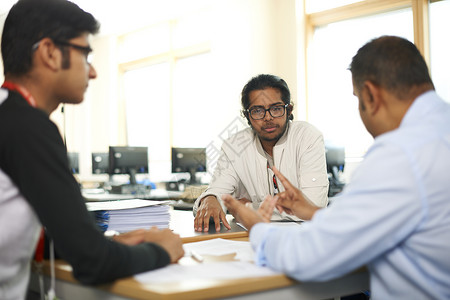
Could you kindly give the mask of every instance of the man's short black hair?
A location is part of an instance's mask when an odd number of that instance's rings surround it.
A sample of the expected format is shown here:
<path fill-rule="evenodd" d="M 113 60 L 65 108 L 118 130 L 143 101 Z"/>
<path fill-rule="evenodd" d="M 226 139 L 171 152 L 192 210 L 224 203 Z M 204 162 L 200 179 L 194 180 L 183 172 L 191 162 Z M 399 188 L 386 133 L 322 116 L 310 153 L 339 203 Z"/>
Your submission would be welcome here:
<path fill-rule="evenodd" d="M 249 94 L 253 91 L 258 90 L 262 90 L 266 88 L 273 88 L 278 89 L 281 93 L 281 98 L 284 103 L 292 105 L 290 91 L 286 82 L 281 78 L 277 76 L 269 74 L 260 74 L 250 79 L 250 80 L 244 87 L 241 93 L 241 97 L 242 113 L 249 123 L 251 125 L 248 114 L 246 110 L 250 107 L 250 101 Z M 289 110 L 286 112 L 289 113 L 288 120 L 293 120 L 292 107 L 289 112 Z"/>
<path fill-rule="evenodd" d="M 372 40 L 359 49 L 357 53 L 353 58 L 349 68 L 352 73 L 352 77 L 355 88 L 360 91 L 365 81 L 370 81 L 380 86 L 393 93 L 400 99 L 407 99 L 410 91 L 412 87 L 426 84 L 433 85 L 425 60 L 415 45 L 406 39 L 394 36 L 382 36 Z"/>
<path fill-rule="evenodd" d="M 87 32 L 93 34 L 97 33 L 99 29 L 99 24 L 95 18 L 90 14 L 81 9 L 75 4 L 69 1 L 63 0 L 19 0 L 10 10 L 4 24 L 1 43 L 1 48 L 4 67 L 4 74 L 18 75 L 22 75 L 26 73 L 30 70 L 32 61 L 32 49 L 33 45 L 42 39 L 47 37 L 55 41 L 67 41 L 80 35 Z"/>

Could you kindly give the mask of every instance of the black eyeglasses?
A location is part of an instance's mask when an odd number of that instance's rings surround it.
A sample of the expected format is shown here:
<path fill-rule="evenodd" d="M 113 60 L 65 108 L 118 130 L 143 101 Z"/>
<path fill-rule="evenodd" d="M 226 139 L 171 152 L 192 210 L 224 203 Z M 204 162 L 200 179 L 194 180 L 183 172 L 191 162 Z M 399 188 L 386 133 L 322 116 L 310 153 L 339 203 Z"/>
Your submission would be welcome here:
<path fill-rule="evenodd" d="M 265 118 L 266 112 L 269 111 L 269 113 L 273 118 L 282 117 L 285 113 L 286 108 L 290 104 L 286 104 L 284 105 L 276 105 L 269 107 L 271 108 L 266 109 L 263 107 L 253 107 L 249 109 L 246 110 L 249 114 L 253 120 L 259 120 Z"/>
<path fill-rule="evenodd" d="M 90 46 L 82 46 L 78 45 L 68 42 L 56 40 L 54 40 L 54 43 L 59 45 L 71 47 L 77 50 L 81 51 L 86 58 L 86 61 L 90 64 L 91 62 L 90 55 L 93 50 Z"/>

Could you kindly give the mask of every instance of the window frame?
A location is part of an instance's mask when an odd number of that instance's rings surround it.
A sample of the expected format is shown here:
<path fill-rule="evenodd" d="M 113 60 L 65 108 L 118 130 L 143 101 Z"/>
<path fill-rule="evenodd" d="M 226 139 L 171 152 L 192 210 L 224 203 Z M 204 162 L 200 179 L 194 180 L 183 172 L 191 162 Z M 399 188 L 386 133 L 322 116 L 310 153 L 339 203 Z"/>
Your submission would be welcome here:
<path fill-rule="evenodd" d="M 124 74 L 129 71 L 165 62 L 169 63 L 170 68 L 169 83 L 170 88 L 169 95 L 169 99 L 170 139 L 170 145 L 173 145 L 173 116 L 172 112 L 173 104 L 173 87 L 174 77 L 177 60 L 211 52 L 211 41 L 206 41 L 179 48 L 174 47 L 173 37 L 174 37 L 176 28 L 177 20 L 170 20 L 163 23 L 168 23 L 170 35 L 170 46 L 167 51 L 144 57 L 124 62 L 120 62 L 118 65 L 119 75 L 118 73 L 119 80 L 118 81 L 119 97 L 118 102 L 119 110 L 118 123 L 119 121 L 118 128 L 123 128 L 125 129 L 118 132 L 119 136 L 119 143 L 127 145 L 128 143 L 126 108 L 126 99 L 124 89 Z M 118 37 L 118 44 L 119 43 L 129 34 L 126 34 Z M 157 27 L 160 23 L 153 25 Z M 148 27 L 141 29 L 144 30 L 148 29 Z"/>
<path fill-rule="evenodd" d="M 311 73 L 309 60 L 311 56 L 308 49 L 312 42 L 316 27 L 324 26 L 333 23 L 361 17 L 369 16 L 408 8 L 412 8 L 413 18 L 414 43 L 422 54 L 430 69 L 430 49 L 429 26 L 429 4 L 440 0 L 366 0 L 322 11 L 308 14 L 305 11 L 305 0 L 302 0 L 303 8 L 303 24 L 300 24 L 303 29 L 304 39 L 303 43 L 304 47 L 304 60 L 303 64 L 304 68 L 304 83 L 298 83 L 305 88 L 299 89 L 303 91 L 303 97 L 305 100 L 305 119 L 309 121 L 309 88 L 308 75 Z"/>

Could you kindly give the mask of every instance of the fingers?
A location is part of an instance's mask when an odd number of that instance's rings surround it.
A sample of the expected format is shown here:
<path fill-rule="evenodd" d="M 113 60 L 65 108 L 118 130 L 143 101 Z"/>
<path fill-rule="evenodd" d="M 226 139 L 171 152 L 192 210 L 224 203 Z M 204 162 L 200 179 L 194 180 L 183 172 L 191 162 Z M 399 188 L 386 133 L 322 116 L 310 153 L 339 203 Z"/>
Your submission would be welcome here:
<path fill-rule="evenodd" d="M 219 231 L 220 231 L 220 216 L 221 218 L 220 214 L 218 215 L 217 214 L 213 215 L 213 216 L 216 232 Z M 209 231 L 205 229 L 204 231 L 206 232 Z"/>
<path fill-rule="evenodd" d="M 178 234 L 174 234 L 170 229 L 164 229 L 160 231 L 159 236 L 156 242 L 158 244 L 163 248 L 164 248 L 169 255 L 170 257 L 171 263 L 173 263 L 177 262 L 180 258 L 184 256 L 184 252 L 182 240 Z"/>
<path fill-rule="evenodd" d="M 222 198 L 226 207 L 231 212 L 238 222 L 242 224 L 250 231 L 252 227 L 256 224 L 261 222 L 265 222 L 265 219 L 256 211 L 244 205 L 229 195 L 224 195 Z"/>
<path fill-rule="evenodd" d="M 206 231 L 208 230 L 210 214 L 205 210 L 199 210 L 194 220 L 194 230 L 197 231 L 203 231 L 203 228 L 206 227 Z"/>
<path fill-rule="evenodd" d="M 179 235 L 174 233 L 170 231 L 172 230 L 166 229 L 169 230 L 171 235 L 173 235 L 175 243 L 174 247 L 176 252 L 175 252 L 173 256 L 170 257 L 172 258 L 171 261 L 172 263 L 176 263 L 179 259 L 183 257 L 185 253 L 183 248 L 183 244 L 181 239 Z"/>
<path fill-rule="evenodd" d="M 277 199 L 278 201 L 278 196 L 272 197 L 274 196 L 268 195 L 262 203 L 258 210 L 258 212 L 263 218 L 266 222 L 270 222 Z"/>
<path fill-rule="evenodd" d="M 281 174 L 281 172 L 274 166 L 273 165 L 272 169 L 275 175 L 279 178 L 286 190 L 289 190 L 295 187 Z"/>
<path fill-rule="evenodd" d="M 245 198 L 241 198 L 239 199 L 238 200 L 238 201 L 245 205 L 249 203 L 251 203 L 251 201 L 249 199 Z"/>
<path fill-rule="evenodd" d="M 235 214 L 237 210 L 240 206 L 244 206 L 244 205 L 230 195 L 223 195 L 222 198 L 223 201 L 228 210 L 236 217 Z"/>
<path fill-rule="evenodd" d="M 290 196 L 285 192 L 282 192 L 277 195 L 278 198 L 276 203 L 275 206 L 278 210 L 280 213 L 284 212 L 288 214 L 292 214 L 291 208 L 292 204 L 292 200 Z"/>
<path fill-rule="evenodd" d="M 221 219 L 224 226 L 229 230 L 231 229 L 231 227 L 227 220 L 227 219 L 225 214 L 221 214 Z"/>
<path fill-rule="evenodd" d="M 128 245 L 135 245 L 139 244 L 143 242 L 145 238 L 145 234 L 146 230 L 144 229 L 139 229 L 137 230 L 136 230 L 125 233 L 120 234 L 113 237 L 113 240 L 120 243 Z"/>
<path fill-rule="evenodd" d="M 216 231 L 220 231 L 220 221 L 222 221 L 227 228 L 231 228 L 226 220 L 226 216 L 219 202 L 215 196 L 206 196 L 202 201 L 196 215 L 194 219 L 194 227 L 195 231 L 204 232 L 208 232 L 210 225 L 210 220 L 213 220 Z"/>

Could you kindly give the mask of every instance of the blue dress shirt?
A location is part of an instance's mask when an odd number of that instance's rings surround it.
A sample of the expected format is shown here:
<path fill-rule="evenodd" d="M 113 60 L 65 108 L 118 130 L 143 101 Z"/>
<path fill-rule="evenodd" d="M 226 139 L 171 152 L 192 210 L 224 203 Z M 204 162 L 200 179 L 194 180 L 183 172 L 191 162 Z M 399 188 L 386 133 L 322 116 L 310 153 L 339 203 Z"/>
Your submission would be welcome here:
<path fill-rule="evenodd" d="M 378 136 L 367 153 L 364 160 L 353 174 L 351 181 L 329 207 L 316 212 L 312 220 L 297 227 L 275 227 L 266 223 L 255 224 L 250 233 L 250 240 L 256 252 L 257 264 L 266 265 L 302 281 L 324 281 L 341 276 L 362 266 L 367 266 L 370 273 L 372 299 L 450 299 L 450 105 L 438 97 L 433 90 L 421 95 L 414 101 L 397 129 Z"/>

